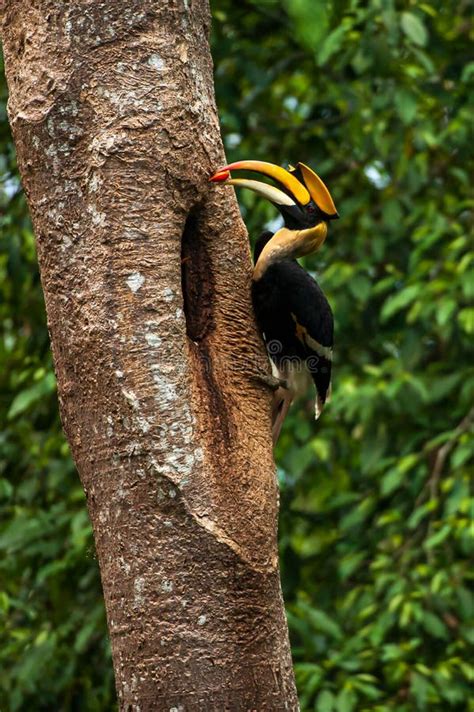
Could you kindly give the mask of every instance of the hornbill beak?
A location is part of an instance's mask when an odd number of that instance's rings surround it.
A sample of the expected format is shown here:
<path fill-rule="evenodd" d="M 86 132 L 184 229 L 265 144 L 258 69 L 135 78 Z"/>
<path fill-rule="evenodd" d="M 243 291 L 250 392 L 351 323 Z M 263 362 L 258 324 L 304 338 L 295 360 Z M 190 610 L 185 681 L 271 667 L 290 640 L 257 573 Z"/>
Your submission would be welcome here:
<path fill-rule="evenodd" d="M 222 182 L 251 189 L 278 206 L 294 206 L 303 207 L 309 204 L 312 200 L 330 220 L 338 217 L 337 211 L 329 191 L 320 177 L 306 165 L 302 163 L 298 163 L 296 168 L 291 167 L 288 171 L 279 166 L 267 162 L 248 160 L 244 160 L 227 165 L 220 169 L 209 179 L 213 182 Z M 246 170 L 258 172 L 271 178 L 281 185 L 282 190 L 258 181 L 242 179 L 231 179 L 230 170 Z"/>
<path fill-rule="evenodd" d="M 297 207 L 297 203 L 286 193 L 276 187 L 269 184 L 254 180 L 248 179 L 234 179 L 230 177 L 230 169 L 234 169 L 238 166 L 243 168 L 242 163 L 260 164 L 260 162 L 248 161 L 244 161 L 239 164 L 236 163 L 221 169 L 214 174 L 209 181 L 247 188 L 268 200 L 278 207 L 285 206 L 290 206 Z M 257 170 L 254 168 L 248 168 L 248 170 Z M 280 168 L 275 165 L 275 169 Z M 278 169 L 284 172 L 283 169 Z"/>

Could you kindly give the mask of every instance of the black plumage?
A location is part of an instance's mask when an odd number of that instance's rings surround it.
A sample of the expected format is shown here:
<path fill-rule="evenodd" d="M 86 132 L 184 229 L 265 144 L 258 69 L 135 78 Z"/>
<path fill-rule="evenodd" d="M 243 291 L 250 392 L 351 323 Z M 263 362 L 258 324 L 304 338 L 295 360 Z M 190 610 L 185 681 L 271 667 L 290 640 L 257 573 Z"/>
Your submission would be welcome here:
<path fill-rule="evenodd" d="M 329 304 L 323 292 L 317 283 L 296 260 L 287 258 L 269 265 L 260 278 L 252 283 L 252 299 L 256 320 L 265 341 L 268 352 L 282 377 L 293 381 L 293 390 L 298 390 L 297 382 L 305 377 L 305 373 L 309 373 L 317 390 L 316 412 L 319 413 L 327 398 L 330 386 L 331 374 L 331 360 L 333 341 L 333 315 Z M 263 248 L 274 235 L 270 232 L 264 232 L 256 242 L 253 261 L 257 262 Z"/>

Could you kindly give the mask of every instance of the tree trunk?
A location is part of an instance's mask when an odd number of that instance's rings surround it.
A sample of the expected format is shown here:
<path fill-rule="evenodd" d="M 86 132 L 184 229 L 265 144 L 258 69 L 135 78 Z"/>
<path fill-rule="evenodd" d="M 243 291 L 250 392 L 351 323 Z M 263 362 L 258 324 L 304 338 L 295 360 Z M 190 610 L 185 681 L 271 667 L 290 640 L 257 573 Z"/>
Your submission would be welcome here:
<path fill-rule="evenodd" d="M 208 175 L 224 161 L 213 91 L 212 67 L 207 38 L 210 20 L 207 0 L 68 1 L 46 0 L 4 0 L 3 41 L 10 95 L 9 110 L 22 178 L 34 225 L 57 377 L 63 424 L 87 497 L 103 582 L 120 710 L 294 710 L 298 709 L 279 579 L 276 534 L 278 500 L 270 436 L 270 393 L 253 375 L 267 370 L 267 359 L 254 325 L 249 295 L 250 265 L 246 235 L 233 194 L 208 184 Z"/>

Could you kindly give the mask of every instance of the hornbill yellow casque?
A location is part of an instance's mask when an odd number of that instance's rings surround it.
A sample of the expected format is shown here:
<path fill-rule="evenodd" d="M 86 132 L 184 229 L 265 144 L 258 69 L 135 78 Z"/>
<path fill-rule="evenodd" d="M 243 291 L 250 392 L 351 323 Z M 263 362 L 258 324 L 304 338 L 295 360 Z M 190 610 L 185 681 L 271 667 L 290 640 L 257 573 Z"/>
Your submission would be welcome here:
<path fill-rule="evenodd" d="M 275 373 L 281 384 L 275 394 L 273 405 L 273 438 L 276 443 L 284 419 L 293 398 L 305 389 L 310 375 L 316 387 L 315 417 L 318 418 L 329 393 L 333 342 L 333 317 L 328 301 L 318 284 L 298 263 L 296 259 L 317 251 L 325 241 L 329 221 L 338 217 L 332 197 L 320 177 L 306 165 L 301 163 L 286 170 L 273 164 L 259 161 L 245 160 L 222 167 L 211 177 L 211 181 L 250 189 L 273 203 L 283 216 L 284 226 L 274 233 L 264 232 L 256 242 L 254 254 L 255 265 L 252 282 L 252 299 L 256 320 L 265 342 Z M 279 187 L 255 180 L 231 178 L 230 171 L 243 169 L 260 173 L 274 180 Z"/>

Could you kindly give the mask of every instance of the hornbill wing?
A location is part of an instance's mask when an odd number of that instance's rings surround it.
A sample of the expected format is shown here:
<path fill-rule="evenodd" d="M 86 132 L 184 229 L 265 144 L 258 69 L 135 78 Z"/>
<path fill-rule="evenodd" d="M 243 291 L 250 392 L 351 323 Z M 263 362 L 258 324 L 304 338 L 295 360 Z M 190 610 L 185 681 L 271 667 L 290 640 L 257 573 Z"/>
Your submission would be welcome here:
<path fill-rule="evenodd" d="M 331 375 L 333 337 L 333 315 L 329 304 L 323 292 L 315 280 L 297 263 L 293 263 L 292 271 L 296 274 L 292 281 L 293 287 L 287 294 L 287 307 L 290 313 L 293 324 L 295 338 L 303 348 L 307 368 L 310 373 L 316 387 L 317 395 L 315 406 L 315 414 L 318 418 L 321 410 L 329 395 Z"/>
<path fill-rule="evenodd" d="M 259 281 L 253 283 L 252 294 L 255 314 L 261 331 L 264 336 L 269 354 L 279 371 L 279 377 L 292 382 L 288 395 L 293 398 L 298 387 L 295 377 L 300 369 L 296 365 L 296 373 L 291 366 L 296 360 L 303 361 L 306 367 L 302 370 L 310 374 L 316 387 L 315 414 L 317 418 L 327 398 L 330 384 L 333 335 L 333 319 L 330 307 L 319 285 L 296 261 L 288 259 L 271 265 Z M 268 234 L 263 234 L 259 240 L 261 246 L 268 238 Z"/>

